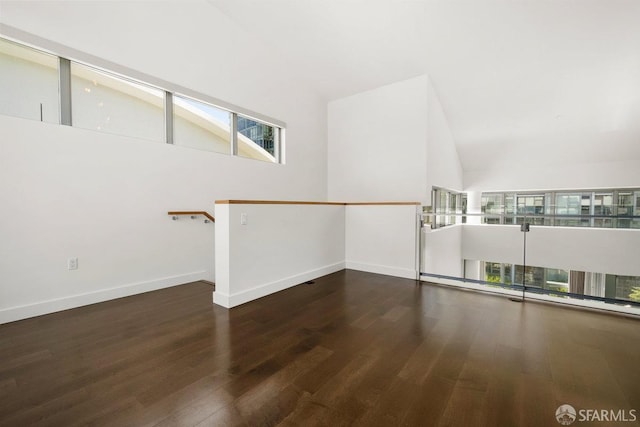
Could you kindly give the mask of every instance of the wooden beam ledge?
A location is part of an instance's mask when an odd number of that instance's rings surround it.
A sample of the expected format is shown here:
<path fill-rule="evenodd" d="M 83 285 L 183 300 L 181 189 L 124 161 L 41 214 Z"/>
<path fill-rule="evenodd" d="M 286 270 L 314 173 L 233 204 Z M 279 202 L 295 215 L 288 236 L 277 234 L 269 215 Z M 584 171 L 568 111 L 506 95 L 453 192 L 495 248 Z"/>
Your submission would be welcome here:
<path fill-rule="evenodd" d="M 284 201 L 252 200 L 216 200 L 215 204 L 261 204 L 284 205 L 339 205 L 343 206 L 356 205 L 419 205 L 422 203 L 413 201 L 409 202 L 404 201 L 384 202 L 326 202 L 304 201 Z"/>

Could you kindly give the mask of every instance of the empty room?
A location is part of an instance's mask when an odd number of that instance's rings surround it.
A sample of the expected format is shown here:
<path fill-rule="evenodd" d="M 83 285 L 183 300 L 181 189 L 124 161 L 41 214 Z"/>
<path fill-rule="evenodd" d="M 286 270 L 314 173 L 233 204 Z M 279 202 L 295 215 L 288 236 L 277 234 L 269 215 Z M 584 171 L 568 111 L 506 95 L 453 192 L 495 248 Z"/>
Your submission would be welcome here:
<path fill-rule="evenodd" d="M 532 0 L 238 0 L 0 1 L 0 426 L 467 426 L 640 425 L 640 11 L 640 3 L 629 0 L 548 1 Z"/>

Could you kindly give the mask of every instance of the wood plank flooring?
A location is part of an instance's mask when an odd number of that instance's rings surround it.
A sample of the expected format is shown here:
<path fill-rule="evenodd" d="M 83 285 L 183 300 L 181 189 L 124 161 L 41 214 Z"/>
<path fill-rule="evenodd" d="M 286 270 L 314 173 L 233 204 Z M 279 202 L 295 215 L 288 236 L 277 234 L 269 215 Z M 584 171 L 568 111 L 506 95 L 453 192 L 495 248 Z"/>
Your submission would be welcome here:
<path fill-rule="evenodd" d="M 0 426 L 72 426 L 77 425 L 158 426 L 554 426 L 557 406 L 567 403 L 578 409 L 640 410 L 640 320 L 531 302 L 521 304 L 499 297 L 355 271 L 345 270 L 229 310 L 211 304 L 212 285 L 198 282 L 0 326 Z M 583 425 L 640 425 L 640 422 L 590 422 Z"/>

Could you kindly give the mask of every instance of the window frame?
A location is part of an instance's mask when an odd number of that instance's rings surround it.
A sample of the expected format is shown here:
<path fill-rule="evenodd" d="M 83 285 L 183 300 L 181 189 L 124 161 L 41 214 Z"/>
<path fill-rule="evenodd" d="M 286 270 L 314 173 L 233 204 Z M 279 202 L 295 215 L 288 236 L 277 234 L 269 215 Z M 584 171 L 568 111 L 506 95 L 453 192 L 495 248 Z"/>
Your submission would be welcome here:
<path fill-rule="evenodd" d="M 274 164 L 285 164 L 285 145 L 286 123 L 284 122 L 210 96 L 200 92 L 184 87 L 76 50 L 15 28 L 3 26 L 0 36 L 1 40 L 48 55 L 52 55 L 58 59 L 58 78 L 59 125 L 73 126 L 73 120 L 71 108 L 71 64 L 78 64 L 112 76 L 153 88 L 164 92 L 164 143 L 172 145 L 174 132 L 173 123 L 173 95 L 185 97 L 230 112 L 233 116 L 231 133 L 236 134 L 237 125 L 236 120 L 239 115 L 266 125 L 273 128 L 274 140 Z M 230 152 L 231 156 L 238 156 L 237 146 L 232 143 Z M 136 138 L 136 135 L 123 135 Z"/>
<path fill-rule="evenodd" d="M 494 191 L 481 193 L 481 211 L 483 215 L 482 223 L 521 224 L 525 216 L 533 225 L 602 228 L 640 228 L 640 188 L 636 187 L 626 188 L 577 189 L 513 192 L 498 192 Z M 540 213 L 528 214 L 521 212 L 519 200 L 523 197 L 542 197 L 544 202 Z M 487 214 L 487 201 L 501 199 L 500 213 Z M 580 204 L 560 203 L 562 197 L 567 198 L 571 197 L 578 198 Z M 620 214 L 620 194 L 630 201 L 624 205 L 625 213 Z M 598 197 L 604 199 L 610 197 L 611 204 L 597 204 Z M 487 215 L 495 216 L 499 214 L 499 221 L 494 218 L 487 218 Z M 570 213 L 571 208 L 576 208 L 580 213 Z M 507 199 L 513 200 L 511 204 L 507 203 Z M 602 208 L 598 214 L 597 208 Z"/>

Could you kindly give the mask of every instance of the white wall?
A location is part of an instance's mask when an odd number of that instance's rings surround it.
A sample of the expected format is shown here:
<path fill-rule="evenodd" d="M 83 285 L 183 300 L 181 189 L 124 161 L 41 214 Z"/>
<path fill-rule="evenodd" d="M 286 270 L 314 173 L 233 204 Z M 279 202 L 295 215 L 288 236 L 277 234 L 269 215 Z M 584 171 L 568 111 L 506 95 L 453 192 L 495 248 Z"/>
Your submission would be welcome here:
<path fill-rule="evenodd" d="M 420 207 L 416 205 L 346 205 L 346 268 L 413 279 L 417 277 L 418 269 L 416 257 L 417 231 L 417 217 Z"/>
<path fill-rule="evenodd" d="M 429 190 L 434 186 L 459 191 L 463 190 L 463 172 L 453 136 L 446 116 L 434 87 L 430 80 L 428 80 L 427 101 L 428 105 L 427 126 L 427 162 L 426 166 L 427 178 L 426 186 Z"/>
<path fill-rule="evenodd" d="M 541 227 L 531 226 L 531 230 L 527 235 L 526 265 L 622 275 L 640 276 L 640 263 L 638 263 L 638 250 L 640 246 L 640 230 L 583 228 L 573 227 Z M 490 225 L 465 225 L 463 231 L 463 251 L 462 256 L 466 259 L 519 264 L 523 264 L 523 234 L 518 226 Z"/>
<path fill-rule="evenodd" d="M 328 103 L 328 192 L 330 200 L 357 201 L 426 201 L 430 195 L 426 180 L 427 152 L 426 148 L 427 134 L 427 101 L 428 77 L 423 75 Z"/>
<path fill-rule="evenodd" d="M 477 170 L 465 171 L 464 178 L 465 186 L 467 191 L 498 191 L 570 189 L 591 189 L 636 187 L 640 186 L 640 160 L 632 158 L 626 161 L 599 161 L 582 162 L 569 160 L 564 164 L 533 166 L 527 160 L 527 153 L 523 152 L 520 157 L 513 157 L 511 164 L 496 163 L 490 168 L 483 170 Z M 553 148 L 547 154 L 553 156 Z"/>
<path fill-rule="evenodd" d="M 4 116 L 0 116 L 0 194 L 3 203 L 0 213 L 0 323 L 192 280 L 213 278 L 213 225 L 187 221 L 172 222 L 166 214 L 168 210 L 212 210 L 214 200 L 237 198 L 326 200 L 326 105 L 307 87 L 299 83 L 259 40 L 249 37 L 207 2 L 1 2 L 1 22 L 52 41 L 261 113 L 287 123 L 287 165 L 279 165 L 108 134 Z M 79 257 L 79 270 L 67 271 L 68 257 Z M 251 59 L 237 52 L 253 52 Z"/>
<path fill-rule="evenodd" d="M 429 189 L 435 186 L 447 189 L 459 191 L 463 188 L 463 174 L 454 139 L 446 116 L 434 87 L 430 80 L 428 84 L 427 161 L 427 185 Z M 462 275 L 461 264 L 461 257 L 462 233 L 459 226 L 450 226 L 438 229 L 422 228 L 422 272 L 458 277 Z M 429 278 L 430 282 L 438 279 Z M 430 199 L 428 204 L 432 205 Z"/>
<path fill-rule="evenodd" d="M 200 207 L 211 210 L 209 182 L 215 177 L 208 168 L 215 154 L 194 151 L 152 142 L 1 116 L 0 121 L 3 137 L 0 143 L 0 191 L 3 207 L 0 211 L 0 270 L 1 276 L 0 320 L 5 321 L 194 280 L 213 278 L 214 225 L 188 221 L 172 222 L 166 212 L 170 210 Z M 79 270 L 67 271 L 69 257 L 79 257 Z"/>
<path fill-rule="evenodd" d="M 224 204 L 216 203 L 216 289 L 214 293 L 214 302 L 225 307 L 232 307 L 345 268 L 345 207 L 340 205 L 268 204 Z M 246 214 L 246 225 L 241 224 L 241 214 Z"/>
<path fill-rule="evenodd" d="M 434 87 L 426 74 L 418 77 L 378 88 L 331 102 L 328 106 L 329 152 L 329 197 L 334 200 L 359 200 L 382 201 L 394 200 L 419 201 L 430 206 L 430 192 L 433 185 L 458 191 L 463 189 L 463 172 L 449 124 Z"/>
<path fill-rule="evenodd" d="M 443 275 L 455 277 L 462 277 L 462 226 L 458 225 L 454 225 L 438 229 L 423 228 L 422 241 L 422 253 L 423 257 L 422 272 L 426 273 Z M 433 278 L 428 278 L 429 281 L 438 281 Z"/>
<path fill-rule="evenodd" d="M 330 198 L 337 200 L 416 200 L 431 206 L 431 188 L 435 186 L 455 190 L 463 190 L 463 172 L 449 124 L 434 87 L 427 76 L 422 76 L 385 86 L 329 103 L 329 184 L 328 189 Z M 423 266 L 434 273 L 456 276 L 461 275 L 461 232 L 458 228 L 423 232 Z M 363 240 L 358 255 L 352 254 L 347 246 L 347 265 L 366 264 L 365 259 L 380 265 L 378 271 L 385 271 L 385 260 L 371 258 L 366 254 L 367 240 Z M 347 242 L 356 242 L 368 235 L 357 230 L 358 221 L 349 221 L 346 233 L 353 233 L 353 238 L 347 238 Z M 394 246 L 398 238 L 386 235 L 388 244 Z M 387 229 L 400 226 L 387 220 Z M 390 263 L 394 256 L 389 253 L 385 255 Z M 380 221 L 377 217 L 365 218 L 371 221 Z M 362 225 L 366 229 L 366 220 Z"/>

